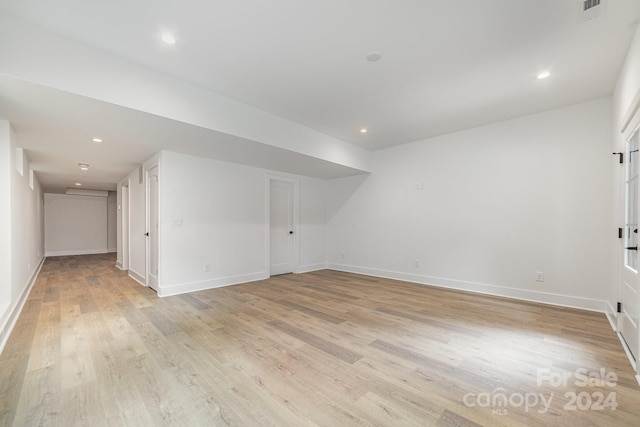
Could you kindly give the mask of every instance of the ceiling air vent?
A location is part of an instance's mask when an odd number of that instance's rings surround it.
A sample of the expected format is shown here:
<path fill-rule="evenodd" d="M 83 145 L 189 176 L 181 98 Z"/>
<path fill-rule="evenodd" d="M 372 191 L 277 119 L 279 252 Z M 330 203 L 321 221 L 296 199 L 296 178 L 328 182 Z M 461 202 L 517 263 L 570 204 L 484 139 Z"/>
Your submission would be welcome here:
<path fill-rule="evenodd" d="M 607 0 L 578 0 L 578 5 L 579 11 L 580 21 L 587 21 L 592 20 L 598 17 L 604 13 L 604 10 Z"/>
<path fill-rule="evenodd" d="M 584 0 L 583 5 L 583 11 L 586 11 L 592 8 L 600 5 L 600 0 Z"/>
<path fill-rule="evenodd" d="M 66 194 L 69 195 L 91 196 L 96 197 L 108 197 L 109 193 L 108 191 L 100 190 L 81 189 L 75 188 L 67 188 L 66 190 Z"/>

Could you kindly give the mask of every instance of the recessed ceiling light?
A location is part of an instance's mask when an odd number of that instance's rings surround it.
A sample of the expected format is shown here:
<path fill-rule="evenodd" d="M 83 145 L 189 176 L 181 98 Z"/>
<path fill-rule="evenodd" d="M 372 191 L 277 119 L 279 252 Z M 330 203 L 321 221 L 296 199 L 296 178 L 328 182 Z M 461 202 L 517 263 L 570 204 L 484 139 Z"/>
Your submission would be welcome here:
<path fill-rule="evenodd" d="M 372 51 L 374 52 L 370 52 L 366 57 L 367 61 L 371 62 L 375 62 L 379 61 L 382 57 L 381 53 L 376 51 Z"/>
<path fill-rule="evenodd" d="M 544 79 L 548 78 L 551 74 L 551 73 L 547 71 L 543 71 L 545 72 L 542 72 L 537 75 L 537 79 Z"/>
<path fill-rule="evenodd" d="M 163 42 L 169 45 L 174 45 L 176 44 L 176 40 L 174 36 L 170 33 L 166 33 L 162 34 L 161 38 Z"/>
<path fill-rule="evenodd" d="M 77 182 L 76 181 L 75 186 L 81 186 L 82 184 Z"/>
<path fill-rule="evenodd" d="M 104 141 L 101 138 L 95 137 L 91 139 L 93 140 L 92 141 L 95 143 L 101 143 Z"/>
<path fill-rule="evenodd" d="M 360 133 L 365 134 L 369 131 L 365 128 L 361 128 L 360 131 Z"/>
<path fill-rule="evenodd" d="M 88 170 L 90 165 L 85 163 L 79 163 L 78 166 L 79 166 L 81 170 L 86 171 Z"/>

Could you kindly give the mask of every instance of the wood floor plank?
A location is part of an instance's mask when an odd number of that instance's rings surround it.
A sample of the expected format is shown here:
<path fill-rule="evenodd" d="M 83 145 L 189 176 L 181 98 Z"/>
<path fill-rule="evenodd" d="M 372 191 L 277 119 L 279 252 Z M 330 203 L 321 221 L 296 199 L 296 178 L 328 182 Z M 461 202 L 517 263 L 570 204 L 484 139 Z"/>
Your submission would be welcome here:
<path fill-rule="evenodd" d="M 331 315 L 315 309 L 298 304 L 285 300 L 278 300 L 277 303 L 284 306 L 304 313 L 334 324 L 339 324 L 344 322 L 346 320 Z"/>
<path fill-rule="evenodd" d="M 113 254 L 47 258 L 0 358 L 0 425 L 183 426 L 431 426 L 513 426 L 640 425 L 640 387 L 617 338 L 603 314 L 519 301 L 328 270 L 280 276 L 251 283 L 163 298 L 116 269 Z M 615 395 L 616 410 L 567 410 L 568 393 Z M 575 386 L 576 373 L 583 368 L 594 375 L 603 369 L 616 375 L 615 385 Z M 515 405 L 524 394 L 553 396 L 547 408 Z M 569 376 L 566 386 L 539 380 L 540 371 Z M 484 404 L 502 393 L 515 399 L 507 407 Z"/>
<path fill-rule="evenodd" d="M 152 306 L 153 307 L 147 307 L 140 309 L 140 312 L 147 317 L 152 324 L 163 334 L 168 335 L 176 333 L 183 331 L 178 325 L 165 315 L 159 310 Z"/>
<path fill-rule="evenodd" d="M 483 335 L 480 331 L 454 325 L 453 324 L 432 319 L 427 317 L 399 311 L 383 307 L 377 307 L 376 311 L 412 320 L 418 322 L 423 323 L 449 331 L 471 336 L 476 337 L 480 337 Z"/>
<path fill-rule="evenodd" d="M 23 309 L 20 320 L 16 325 L 0 357 L 0 425 L 12 425 L 15 417 L 20 396 L 25 390 L 24 381 L 28 364 L 28 357 L 35 335 L 41 304 L 41 299 L 28 299 Z M 27 390 L 28 394 L 34 390 Z"/>
<path fill-rule="evenodd" d="M 334 344 L 322 338 L 302 330 L 279 320 L 274 320 L 267 323 L 271 326 L 313 346 L 318 349 L 350 364 L 354 363 L 362 358 L 362 356 L 341 346 Z"/>

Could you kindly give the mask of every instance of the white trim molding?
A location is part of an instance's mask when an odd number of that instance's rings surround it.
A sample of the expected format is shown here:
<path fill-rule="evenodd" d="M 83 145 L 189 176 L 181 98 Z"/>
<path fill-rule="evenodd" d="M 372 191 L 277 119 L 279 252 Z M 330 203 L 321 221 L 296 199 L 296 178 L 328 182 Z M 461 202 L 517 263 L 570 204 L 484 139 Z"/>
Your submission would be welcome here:
<path fill-rule="evenodd" d="M 613 330 L 613 331 L 618 332 L 618 317 L 617 312 L 612 305 L 610 301 L 608 301 L 607 300 L 605 313 L 608 320 Z"/>
<path fill-rule="evenodd" d="M 296 274 L 300 274 L 305 273 L 322 270 L 327 269 L 328 267 L 327 263 L 319 263 L 315 264 L 310 264 L 298 266 L 298 268 L 296 272 Z"/>
<path fill-rule="evenodd" d="M 146 283 L 145 282 L 145 277 L 139 273 L 135 271 L 130 268 L 128 271 L 128 276 L 143 286 L 147 287 Z"/>
<path fill-rule="evenodd" d="M 86 250 L 82 250 L 60 251 L 47 251 L 46 254 L 47 257 L 65 256 L 82 255 L 105 254 L 110 252 L 106 249 L 88 249 Z"/>
<path fill-rule="evenodd" d="M 187 283 L 178 284 L 159 287 L 158 296 L 163 297 L 176 295 L 185 293 L 217 288 L 229 286 L 251 282 L 268 279 L 268 275 L 264 272 L 259 272 L 241 275 Z"/>
<path fill-rule="evenodd" d="M 37 267 L 34 271 L 27 285 L 21 294 L 13 309 L 5 313 L 0 319 L 0 354 L 1 354 L 12 331 L 24 307 L 28 296 L 36 281 L 46 257 L 42 257 Z"/>
<path fill-rule="evenodd" d="M 328 268 L 335 270 L 360 274 L 371 276 L 398 280 L 431 286 L 509 298 L 553 305 L 599 312 L 605 312 L 607 301 L 558 294 L 548 293 L 481 283 L 472 282 L 436 277 L 427 276 L 348 265 L 329 263 Z"/>

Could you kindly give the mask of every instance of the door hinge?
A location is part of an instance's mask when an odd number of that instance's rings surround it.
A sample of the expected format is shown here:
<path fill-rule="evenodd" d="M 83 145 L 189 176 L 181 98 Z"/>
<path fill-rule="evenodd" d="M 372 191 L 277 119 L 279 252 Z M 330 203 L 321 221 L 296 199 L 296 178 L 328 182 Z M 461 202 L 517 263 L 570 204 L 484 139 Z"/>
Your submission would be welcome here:
<path fill-rule="evenodd" d="M 620 156 L 619 157 L 619 163 L 621 164 L 623 163 L 623 159 L 624 153 L 620 152 L 615 152 L 611 154 L 616 155 Z"/>
<path fill-rule="evenodd" d="M 618 228 L 618 238 L 623 238 L 623 228 Z"/>
<path fill-rule="evenodd" d="M 622 311 L 622 304 L 623 303 L 619 302 L 617 304 L 617 313 L 621 313 Z"/>

